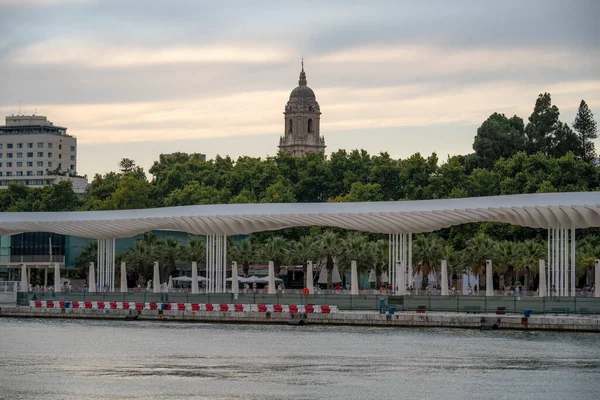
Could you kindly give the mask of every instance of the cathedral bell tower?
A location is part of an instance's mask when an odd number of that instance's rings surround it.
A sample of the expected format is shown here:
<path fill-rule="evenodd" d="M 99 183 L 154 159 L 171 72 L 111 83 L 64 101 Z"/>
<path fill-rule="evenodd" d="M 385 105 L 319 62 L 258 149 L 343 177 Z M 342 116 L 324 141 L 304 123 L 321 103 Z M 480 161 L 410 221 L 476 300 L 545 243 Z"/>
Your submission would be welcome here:
<path fill-rule="evenodd" d="M 284 112 L 284 136 L 280 137 L 279 150 L 282 152 L 286 152 L 299 157 L 311 152 L 319 152 L 323 153 L 326 147 L 324 139 L 320 134 L 320 108 L 313 91 L 307 84 L 306 75 L 303 68 L 303 61 L 297 88 L 292 90 Z"/>

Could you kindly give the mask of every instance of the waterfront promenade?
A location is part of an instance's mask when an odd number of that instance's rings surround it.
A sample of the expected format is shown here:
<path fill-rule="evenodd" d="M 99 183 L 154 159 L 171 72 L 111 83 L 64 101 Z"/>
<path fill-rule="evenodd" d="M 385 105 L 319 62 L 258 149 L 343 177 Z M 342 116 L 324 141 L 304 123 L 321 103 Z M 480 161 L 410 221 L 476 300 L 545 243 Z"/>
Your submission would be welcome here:
<path fill-rule="evenodd" d="M 437 327 L 494 330 L 498 329 L 600 332 L 600 315 L 535 314 L 525 317 L 521 314 L 471 313 L 416 311 L 394 312 L 383 313 L 372 311 L 341 311 L 329 308 L 323 313 L 318 305 L 311 313 L 302 308 L 300 312 L 275 312 L 272 306 L 260 311 L 247 307 L 252 311 L 223 311 L 215 310 L 207 311 L 205 307 L 198 311 L 191 310 L 191 305 L 185 305 L 183 310 L 173 309 L 168 310 L 148 309 L 146 304 L 142 310 L 114 309 L 56 308 L 53 303 L 53 308 L 31 306 L 5 307 L 0 308 L 0 317 L 35 318 L 90 319 L 127 320 L 134 316 L 136 320 L 168 322 L 168 321 L 214 323 L 271 324 L 287 324 L 302 321 L 301 325 L 343 325 L 405 327 Z"/>

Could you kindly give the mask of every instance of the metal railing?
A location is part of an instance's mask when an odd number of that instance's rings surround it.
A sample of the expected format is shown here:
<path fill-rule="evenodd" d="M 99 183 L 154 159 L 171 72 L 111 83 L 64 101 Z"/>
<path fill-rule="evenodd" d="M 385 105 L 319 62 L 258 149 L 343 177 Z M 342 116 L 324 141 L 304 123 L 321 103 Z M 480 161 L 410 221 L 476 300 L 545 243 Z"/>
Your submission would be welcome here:
<path fill-rule="evenodd" d="M 500 310 L 509 313 L 516 313 L 521 314 L 528 310 L 535 314 L 600 314 L 600 298 L 586 297 L 550 297 L 546 298 L 514 296 L 495 296 L 491 297 L 481 296 L 414 296 L 390 296 L 388 300 L 390 304 L 406 311 L 414 311 L 424 308 L 428 311 L 482 313 L 495 313 Z"/>

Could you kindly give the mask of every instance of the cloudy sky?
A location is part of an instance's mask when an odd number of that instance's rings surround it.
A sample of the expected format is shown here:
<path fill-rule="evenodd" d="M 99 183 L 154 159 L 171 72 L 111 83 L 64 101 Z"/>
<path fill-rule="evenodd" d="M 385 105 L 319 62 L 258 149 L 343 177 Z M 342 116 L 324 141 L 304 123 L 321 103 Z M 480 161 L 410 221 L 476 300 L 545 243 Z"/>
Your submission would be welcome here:
<path fill-rule="evenodd" d="M 328 150 L 363 148 L 374 154 L 384 150 L 397 157 L 436 152 L 444 160 L 448 155 L 469 153 L 477 127 L 494 111 L 528 118 L 539 93 L 549 91 L 564 121 L 571 123 L 582 97 L 600 120 L 600 0 L 438 1 L 290 1 L 24 0 L 0 0 L 0 115 L 35 112 L 45 115 L 57 125 L 66 126 L 79 142 L 78 172 L 90 175 L 116 169 L 119 159 L 130 156 L 147 169 L 161 152 L 183 151 L 236 156 L 244 154 L 263 157 L 276 154 L 279 137 L 283 132 L 283 109 L 291 90 L 296 86 L 303 54 L 308 82 L 315 92 L 322 110 L 321 128 Z"/>

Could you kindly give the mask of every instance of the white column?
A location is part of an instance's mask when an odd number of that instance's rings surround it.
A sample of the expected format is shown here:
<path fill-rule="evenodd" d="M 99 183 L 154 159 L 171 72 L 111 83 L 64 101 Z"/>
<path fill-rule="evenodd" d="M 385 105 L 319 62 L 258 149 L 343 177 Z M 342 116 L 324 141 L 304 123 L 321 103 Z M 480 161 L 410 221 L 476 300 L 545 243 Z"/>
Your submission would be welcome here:
<path fill-rule="evenodd" d="M 60 272 L 60 268 L 58 263 L 55 263 L 54 274 L 54 291 L 57 292 L 61 292 Z"/>
<path fill-rule="evenodd" d="M 105 254 L 105 241 L 102 239 L 97 239 L 97 269 L 96 273 L 97 273 L 96 277 L 97 277 L 96 281 L 101 291 L 103 287 L 104 283 L 104 274 L 105 258 L 104 260 Z"/>
<path fill-rule="evenodd" d="M 393 260 L 392 260 L 394 271 L 394 282 L 393 280 L 394 289 L 396 292 L 399 285 L 398 276 L 399 272 L 398 270 L 399 250 L 399 234 L 394 234 L 394 243 Z"/>
<path fill-rule="evenodd" d="M 214 285 L 213 292 L 218 293 L 220 284 L 219 267 L 219 238 L 217 235 L 213 235 L 213 257 L 214 281 Z"/>
<path fill-rule="evenodd" d="M 309 292 L 309 294 L 314 294 L 313 270 L 313 264 L 312 260 L 307 262 L 306 282 L 306 286 Z"/>
<path fill-rule="evenodd" d="M 198 277 L 198 273 L 197 262 L 193 260 L 192 265 L 192 277 L 191 290 L 192 294 L 198 294 L 199 292 Z"/>
<path fill-rule="evenodd" d="M 226 274 L 227 268 L 227 237 L 225 234 L 223 237 L 223 254 L 222 258 L 223 270 L 223 287 L 222 285 L 223 292 L 226 292 L 226 282 L 227 272 Z M 236 281 L 237 279 L 237 269 L 236 271 Z M 237 263 L 236 266 L 237 268 Z"/>
<path fill-rule="evenodd" d="M 448 296 L 448 281 L 447 264 L 447 260 L 442 260 L 441 263 L 441 295 L 444 296 Z"/>
<path fill-rule="evenodd" d="M 554 229 L 554 240 L 552 241 L 554 246 L 554 259 L 553 257 L 554 265 L 554 290 L 556 291 L 556 295 L 559 296 L 560 292 L 559 293 L 560 288 L 558 282 L 558 229 Z"/>
<path fill-rule="evenodd" d="M 213 243 L 213 239 L 212 235 L 207 235 L 207 261 L 206 259 L 207 267 L 207 276 L 208 280 L 207 290 L 208 294 L 213 292 L 214 279 L 213 272 Z"/>
<path fill-rule="evenodd" d="M 89 262 L 88 277 L 88 289 L 90 293 L 95 293 L 96 291 L 95 267 L 93 262 Z"/>
<path fill-rule="evenodd" d="M 600 260 L 596 260 L 595 263 L 595 288 L 594 297 L 600 297 Z"/>
<path fill-rule="evenodd" d="M 575 228 L 571 228 L 571 284 L 571 296 L 575 298 L 576 292 L 576 287 L 575 283 L 576 279 L 576 243 Z"/>
<path fill-rule="evenodd" d="M 26 264 L 22 264 L 21 271 L 21 276 L 20 291 L 23 292 L 28 292 L 29 288 L 29 287 Z"/>
<path fill-rule="evenodd" d="M 121 262 L 120 271 L 120 292 L 125 293 L 129 292 L 128 291 L 127 282 L 126 263 L 125 262 Z"/>
<path fill-rule="evenodd" d="M 486 297 L 490 297 L 494 295 L 493 288 L 493 279 L 492 264 L 492 260 L 486 260 Z"/>
<path fill-rule="evenodd" d="M 568 282 L 569 273 L 568 275 L 568 263 L 569 259 L 568 254 L 568 230 L 563 228 L 563 246 L 562 250 L 563 256 L 563 296 L 567 297 L 569 295 L 568 290 L 569 287 Z"/>
<path fill-rule="evenodd" d="M 160 283 L 159 262 L 155 261 L 157 262 L 154 262 L 153 281 L 153 292 L 156 293 L 160 293 L 161 291 Z"/>
<path fill-rule="evenodd" d="M 113 293 L 115 290 L 115 282 L 116 266 L 115 259 L 116 245 L 116 241 L 114 238 L 110 239 L 112 253 L 110 258 L 111 266 L 111 280 L 110 289 Z"/>
<path fill-rule="evenodd" d="M 408 286 L 412 286 L 413 284 L 413 274 L 412 253 L 412 233 L 409 233 L 408 236 Z M 447 277 L 445 281 L 446 283 L 446 287 L 448 282 L 448 281 Z"/>
<path fill-rule="evenodd" d="M 351 262 L 351 295 L 358 295 L 359 293 L 358 273 L 357 270 L 357 263 L 354 259 Z"/>
<path fill-rule="evenodd" d="M 556 290 L 559 297 L 563 295 L 562 290 L 562 276 L 563 278 L 562 270 L 563 266 L 562 263 L 563 259 L 562 254 L 562 229 L 559 228 L 555 231 L 557 232 L 556 239 L 557 237 L 556 246 L 556 260 L 558 267 L 557 283 Z"/>
<path fill-rule="evenodd" d="M 268 274 L 269 272 L 268 279 L 268 294 L 275 294 L 275 285 L 274 266 L 274 262 L 269 260 L 268 265 Z"/>
<path fill-rule="evenodd" d="M 238 274 L 237 266 L 237 262 L 233 261 L 231 265 L 232 265 L 231 269 L 232 273 L 232 279 L 231 283 L 232 287 L 232 293 L 236 293 L 235 294 L 239 293 Z"/>
<path fill-rule="evenodd" d="M 547 280 L 546 293 L 549 298 L 551 295 L 550 291 L 551 287 L 551 277 L 552 255 L 551 248 L 552 250 L 551 242 L 552 244 L 551 237 L 551 230 L 552 229 L 548 228 L 547 245 L 547 274 L 546 278 Z"/>
<path fill-rule="evenodd" d="M 393 289 L 394 283 L 394 276 L 392 273 L 392 268 L 393 263 L 392 258 L 392 235 L 390 232 L 388 239 L 388 284 L 392 286 Z"/>
<path fill-rule="evenodd" d="M 546 287 L 546 278 L 545 261 L 543 260 L 539 260 L 539 277 L 538 292 L 538 296 L 541 297 L 546 297 L 547 290 Z"/>

